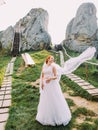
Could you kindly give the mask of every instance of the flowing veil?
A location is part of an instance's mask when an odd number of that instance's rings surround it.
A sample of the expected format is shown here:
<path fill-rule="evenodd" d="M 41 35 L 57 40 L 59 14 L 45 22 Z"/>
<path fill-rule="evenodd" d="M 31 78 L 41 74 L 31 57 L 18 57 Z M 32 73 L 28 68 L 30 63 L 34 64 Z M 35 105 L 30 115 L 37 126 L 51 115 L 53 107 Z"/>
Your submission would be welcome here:
<path fill-rule="evenodd" d="M 65 74 L 69 74 L 76 70 L 81 64 L 87 60 L 89 60 L 93 58 L 95 54 L 96 50 L 96 48 L 94 47 L 90 47 L 88 48 L 78 56 L 76 57 L 71 58 L 64 63 L 64 67 L 62 67 L 59 65 L 55 63 L 53 63 L 56 68 L 57 72 L 57 77 L 58 81 L 60 81 L 61 75 Z M 42 81 L 41 76 L 40 77 L 40 84 L 41 85 Z M 40 85 L 40 91 L 41 92 L 42 91 L 41 86 Z M 44 64 L 43 67 L 45 64 L 44 62 Z"/>
<path fill-rule="evenodd" d="M 94 47 L 90 47 L 88 48 L 78 56 L 73 58 L 71 58 L 64 63 L 64 67 L 62 73 L 63 74 L 67 74 L 71 73 L 75 70 L 84 62 L 93 58 L 95 54 L 96 50 L 96 48 Z"/>
<path fill-rule="evenodd" d="M 69 74 L 76 70 L 82 63 L 93 58 L 95 54 L 96 50 L 96 48 L 94 47 L 90 47 L 88 48 L 78 56 L 76 57 L 71 58 L 65 62 L 64 63 L 64 67 L 61 67 L 57 64 L 55 64 L 55 68 L 56 67 L 59 78 L 59 81 L 62 74 Z"/>

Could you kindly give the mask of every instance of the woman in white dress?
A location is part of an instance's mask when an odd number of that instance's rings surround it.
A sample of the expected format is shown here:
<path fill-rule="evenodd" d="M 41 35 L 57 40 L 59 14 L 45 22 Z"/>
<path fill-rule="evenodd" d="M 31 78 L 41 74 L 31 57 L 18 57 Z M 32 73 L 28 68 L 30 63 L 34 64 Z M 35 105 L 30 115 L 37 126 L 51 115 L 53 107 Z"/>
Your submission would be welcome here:
<path fill-rule="evenodd" d="M 71 118 L 71 113 L 67 103 L 65 99 L 61 90 L 61 88 L 59 82 L 60 78 L 62 74 L 67 74 L 72 72 L 82 63 L 87 60 L 92 58 L 94 55 L 96 51 L 97 50 L 93 47 L 90 47 L 80 55 L 77 57 L 69 59 L 67 62 L 65 62 L 64 68 L 62 68 L 54 62 L 54 58 L 53 56 L 49 56 L 47 57 L 44 65 L 43 66 L 41 74 L 40 83 L 40 98 L 38 107 L 38 111 L 36 116 L 36 120 L 42 124 L 43 125 L 49 125 L 53 126 L 58 125 L 66 125 L 70 122 Z"/>

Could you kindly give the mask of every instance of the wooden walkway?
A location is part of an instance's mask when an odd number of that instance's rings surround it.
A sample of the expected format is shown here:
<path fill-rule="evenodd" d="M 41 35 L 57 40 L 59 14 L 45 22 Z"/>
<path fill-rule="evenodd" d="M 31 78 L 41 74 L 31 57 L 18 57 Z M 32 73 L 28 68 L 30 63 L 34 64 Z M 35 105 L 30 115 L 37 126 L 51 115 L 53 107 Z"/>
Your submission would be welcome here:
<path fill-rule="evenodd" d="M 82 88 L 87 91 L 90 95 L 94 97 L 98 97 L 98 88 L 95 87 L 88 82 L 87 82 L 76 75 L 72 73 L 70 74 L 65 75 L 70 79 L 76 83 Z M 60 60 L 62 68 L 64 65 L 64 57 L 62 51 L 59 51 L 60 55 Z"/>
<path fill-rule="evenodd" d="M 0 130 L 4 130 L 5 128 L 6 122 L 8 118 L 9 114 L 9 108 L 11 105 L 11 93 L 12 79 L 13 70 L 14 62 L 16 58 L 15 56 L 13 59 L 12 57 L 12 60 L 8 63 L 4 77 L 4 79 L 1 86 L 0 93 Z"/>

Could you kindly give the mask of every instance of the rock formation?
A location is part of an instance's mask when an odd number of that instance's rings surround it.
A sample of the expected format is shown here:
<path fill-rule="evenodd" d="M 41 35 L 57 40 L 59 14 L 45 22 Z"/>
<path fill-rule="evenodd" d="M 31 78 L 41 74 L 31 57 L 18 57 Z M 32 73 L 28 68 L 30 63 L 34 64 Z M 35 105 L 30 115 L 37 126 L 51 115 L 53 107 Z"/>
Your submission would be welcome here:
<path fill-rule="evenodd" d="M 96 8 L 94 4 L 92 3 L 83 3 L 78 9 L 76 15 L 70 22 L 67 27 L 66 32 L 66 39 L 64 40 L 62 44 L 69 48 L 71 50 L 78 51 L 76 52 L 81 52 L 83 51 L 88 47 L 92 45 L 97 47 L 98 45 L 98 30 L 97 23 L 96 12 Z"/>
<path fill-rule="evenodd" d="M 9 26 L 6 30 L 1 32 L 0 35 L 0 42 L 2 45 L 1 44 L 2 48 L 4 48 L 8 50 L 8 51 L 11 50 L 14 38 L 14 28 L 11 26 Z"/>
<path fill-rule="evenodd" d="M 48 33 L 48 28 L 47 30 L 48 24 L 48 15 L 47 11 L 44 10 L 40 8 L 34 8 L 36 9 L 31 9 L 31 11 L 24 17 L 18 21 L 14 27 L 8 27 L 8 29 L 4 31 L 0 32 L 0 43 L 2 44 L 2 48 L 10 48 L 10 50 L 11 50 L 13 46 L 14 34 L 16 30 L 16 32 L 20 31 L 21 33 L 20 37 L 21 35 L 20 49 L 21 51 L 28 50 L 40 50 L 46 48 L 44 49 L 48 49 L 51 43 L 51 38 L 49 34 Z"/>

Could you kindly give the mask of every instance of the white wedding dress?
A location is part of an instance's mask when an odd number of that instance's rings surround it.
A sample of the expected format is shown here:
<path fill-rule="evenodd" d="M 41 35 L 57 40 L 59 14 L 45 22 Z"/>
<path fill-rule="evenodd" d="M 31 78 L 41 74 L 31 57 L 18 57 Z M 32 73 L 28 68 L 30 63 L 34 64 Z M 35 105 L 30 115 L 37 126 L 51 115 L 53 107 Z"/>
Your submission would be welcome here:
<path fill-rule="evenodd" d="M 78 57 L 72 58 L 65 62 L 65 64 L 64 68 L 63 68 L 58 65 L 54 63 L 50 66 L 48 66 L 45 64 L 44 63 L 43 70 L 45 79 L 47 79 L 47 77 L 53 77 L 52 67 L 55 66 L 57 70 L 57 74 L 58 78 L 54 80 L 52 80 L 48 83 L 47 84 L 44 79 L 44 88 L 43 91 L 40 86 L 40 98 L 39 102 L 38 109 L 36 117 L 36 120 L 42 124 L 43 125 L 49 125 L 53 126 L 57 125 L 61 125 L 63 124 L 64 126 L 68 124 L 70 122 L 71 118 L 71 113 L 67 103 L 65 99 L 61 90 L 61 88 L 59 82 L 60 78 L 62 74 L 67 74 L 72 72 L 82 63 L 87 60 L 92 58 L 94 55 L 96 51 L 97 50 L 93 47 L 90 47 L 80 55 Z M 40 85 L 42 80 L 40 77 Z"/>

